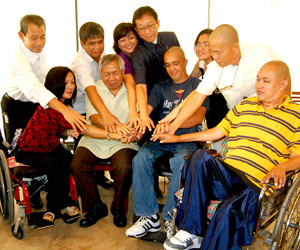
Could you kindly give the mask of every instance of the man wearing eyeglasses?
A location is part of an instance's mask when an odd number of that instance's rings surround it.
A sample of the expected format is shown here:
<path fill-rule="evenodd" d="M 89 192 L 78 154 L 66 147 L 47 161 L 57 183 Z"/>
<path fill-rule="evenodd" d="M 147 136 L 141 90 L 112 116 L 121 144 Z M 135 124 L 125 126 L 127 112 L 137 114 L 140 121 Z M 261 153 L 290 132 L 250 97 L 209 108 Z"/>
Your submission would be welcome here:
<path fill-rule="evenodd" d="M 222 93 L 227 102 L 228 108 L 231 109 L 242 100 L 247 97 L 256 96 L 255 89 L 256 76 L 261 66 L 267 62 L 273 60 L 278 60 L 282 59 L 268 46 L 264 45 L 239 45 L 239 39 L 237 31 L 230 25 L 224 24 L 217 27 L 210 36 L 209 41 L 209 49 L 214 61 L 209 64 L 204 79 L 199 86 L 187 99 L 183 105 L 174 109 L 172 113 L 159 123 L 171 122 L 168 133 L 173 134 L 180 126 L 184 122 L 194 113 L 197 108 L 201 106 L 206 97 L 210 95 L 215 91 L 215 93 Z M 290 94 L 290 83 L 285 93 Z"/>
<path fill-rule="evenodd" d="M 174 32 L 158 32 L 160 24 L 157 13 L 149 6 L 144 6 L 139 8 L 134 12 L 132 22 L 138 34 L 143 40 L 136 47 L 131 56 L 131 59 L 134 71 L 134 76 L 136 84 L 137 101 L 140 112 L 140 117 L 143 123 L 143 126 L 141 132 L 144 133 L 147 127 L 151 131 L 154 127 L 154 123 L 147 113 L 147 103 L 148 97 L 154 85 L 159 82 L 170 78 L 163 65 L 164 64 L 163 57 L 167 49 L 173 46 L 181 46 Z"/>

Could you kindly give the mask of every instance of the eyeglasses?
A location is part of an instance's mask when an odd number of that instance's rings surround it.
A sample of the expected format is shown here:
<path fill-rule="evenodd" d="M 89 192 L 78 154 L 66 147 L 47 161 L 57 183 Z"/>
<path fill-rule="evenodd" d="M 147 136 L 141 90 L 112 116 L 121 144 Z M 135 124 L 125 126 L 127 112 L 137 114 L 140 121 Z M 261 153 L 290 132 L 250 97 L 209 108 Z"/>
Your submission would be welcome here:
<path fill-rule="evenodd" d="M 203 42 L 201 45 L 201 42 L 196 42 L 198 43 L 194 44 L 194 47 L 200 47 L 204 48 L 209 46 L 209 43 L 207 42 Z"/>
<path fill-rule="evenodd" d="M 149 24 L 146 26 L 141 26 L 137 28 L 140 33 L 145 33 L 147 28 L 149 31 L 153 31 L 155 27 L 156 23 L 151 23 L 153 24 Z"/>
<path fill-rule="evenodd" d="M 233 88 L 233 84 L 235 79 L 238 68 L 238 66 L 237 66 L 234 76 L 233 81 L 232 79 L 232 84 L 223 88 L 219 89 L 218 88 L 215 90 L 215 94 L 218 94 L 223 92 L 229 89 Z M 217 87 L 218 85 L 219 87 L 220 80 L 222 75 L 223 69 L 223 67 L 218 81 Z"/>

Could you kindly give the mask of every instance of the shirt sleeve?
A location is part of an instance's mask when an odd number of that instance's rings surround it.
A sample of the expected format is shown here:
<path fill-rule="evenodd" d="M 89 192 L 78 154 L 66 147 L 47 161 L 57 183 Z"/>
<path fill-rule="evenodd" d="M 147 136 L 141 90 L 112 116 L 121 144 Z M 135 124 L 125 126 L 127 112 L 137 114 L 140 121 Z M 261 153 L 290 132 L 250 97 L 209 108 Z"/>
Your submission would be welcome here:
<path fill-rule="evenodd" d="M 152 89 L 148 99 L 148 103 L 152 108 L 153 106 L 153 109 L 157 108 L 160 102 L 162 90 L 162 85 L 158 83 L 154 85 L 153 89 Z"/>
<path fill-rule="evenodd" d="M 72 63 L 71 67 L 74 73 L 75 73 L 77 87 L 83 94 L 87 86 L 95 86 L 95 81 L 92 74 L 92 70 L 90 66 L 86 63 L 84 63 L 81 59 L 80 62 L 76 63 Z"/>
<path fill-rule="evenodd" d="M 231 110 L 230 110 L 223 120 L 217 125 L 218 129 L 219 127 L 225 135 L 225 136 L 229 136 L 229 133 L 232 125 L 235 118 L 236 108 L 237 110 L 238 105 Z"/>
<path fill-rule="evenodd" d="M 56 98 L 54 94 L 50 91 L 46 89 L 42 82 L 38 79 L 36 75 L 33 71 L 30 61 L 24 56 L 19 55 L 12 63 L 10 70 L 15 73 L 16 83 L 19 89 L 26 97 L 28 99 L 32 102 L 36 103 L 40 103 L 41 107 L 48 108 L 47 104 L 54 98 Z M 43 67 L 39 70 L 47 71 L 46 66 Z"/>
<path fill-rule="evenodd" d="M 133 73 L 136 85 L 137 84 L 146 84 L 146 72 L 147 72 L 146 68 L 144 55 L 142 51 L 144 49 L 141 47 L 137 47 L 135 51 L 132 53 L 131 58 L 133 70 Z"/>
<path fill-rule="evenodd" d="M 219 75 L 216 71 L 215 67 L 211 67 L 214 65 L 208 65 L 207 72 L 206 70 L 205 76 L 201 83 L 198 86 L 196 90 L 198 92 L 207 96 L 211 95 L 216 88 L 217 88 L 217 84 L 215 80 L 215 76 L 218 75 Z M 213 64 L 215 63 L 214 61 L 209 64 Z"/>

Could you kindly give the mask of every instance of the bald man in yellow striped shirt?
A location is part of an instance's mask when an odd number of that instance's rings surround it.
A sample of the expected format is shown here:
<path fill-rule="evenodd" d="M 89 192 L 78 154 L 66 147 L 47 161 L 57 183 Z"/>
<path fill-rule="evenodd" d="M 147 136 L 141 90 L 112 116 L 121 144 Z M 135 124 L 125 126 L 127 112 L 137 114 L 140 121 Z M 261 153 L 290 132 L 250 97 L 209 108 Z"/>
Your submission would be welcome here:
<path fill-rule="evenodd" d="M 211 129 L 196 133 L 177 136 L 168 134 L 157 135 L 154 139 L 160 139 L 162 143 L 216 140 L 228 135 L 228 150 L 224 162 L 218 161 L 204 151 L 200 150 L 196 151 L 186 163 L 181 171 L 185 188 L 182 202 L 179 208 L 179 213 L 184 215 L 176 220 L 180 230 L 171 238 L 163 244 L 166 250 L 179 249 L 191 249 L 195 248 L 208 249 L 235 249 L 252 243 L 252 232 L 255 226 L 256 211 L 258 195 L 262 186 L 273 177 L 275 185 L 279 188 L 284 187 L 286 180 L 286 172 L 300 168 L 300 105 L 292 102 L 288 96 L 283 94 L 289 83 L 289 68 L 283 61 L 271 61 L 262 66 L 257 76 L 256 89 L 257 97 L 247 98 L 231 110 L 219 125 Z M 222 202 L 208 227 L 206 220 L 207 206 L 211 200 L 221 200 Z"/>

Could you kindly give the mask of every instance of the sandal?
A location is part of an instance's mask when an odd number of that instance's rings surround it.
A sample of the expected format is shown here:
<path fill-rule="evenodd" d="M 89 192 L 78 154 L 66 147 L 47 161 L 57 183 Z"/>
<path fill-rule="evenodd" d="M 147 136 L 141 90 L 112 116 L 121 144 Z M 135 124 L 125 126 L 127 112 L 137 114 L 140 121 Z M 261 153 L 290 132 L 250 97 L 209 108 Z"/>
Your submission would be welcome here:
<path fill-rule="evenodd" d="M 48 221 L 53 223 L 55 219 L 55 214 L 51 212 L 46 212 L 43 216 L 43 220 Z"/>
<path fill-rule="evenodd" d="M 80 214 L 80 210 L 75 206 L 69 206 L 61 210 L 61 214 L 64 215 L 66 212 L 68 215 L 68 216 L 72 217 Z"/>

